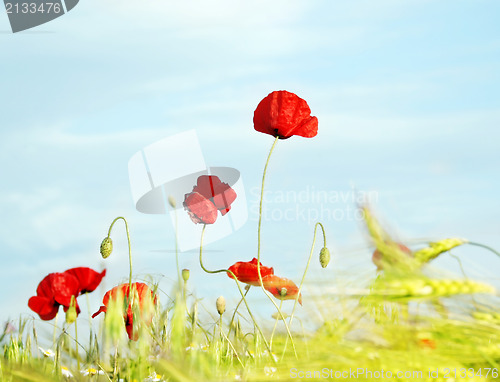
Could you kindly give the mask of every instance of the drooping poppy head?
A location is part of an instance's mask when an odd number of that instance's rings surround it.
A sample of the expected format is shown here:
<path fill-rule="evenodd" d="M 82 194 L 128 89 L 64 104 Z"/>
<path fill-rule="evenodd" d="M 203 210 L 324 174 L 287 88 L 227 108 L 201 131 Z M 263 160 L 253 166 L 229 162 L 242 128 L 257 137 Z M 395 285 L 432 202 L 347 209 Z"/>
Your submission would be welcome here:
<path fill-rule="evenodd" d="M 194 223 L 213 224 L 217 218 L 217 211 L 220 211 L 223 216 L 231 209 L 231 204 L 235 201 L 237 194 L 227 183 L 223 183 L 217 176 L 211 175 L 203 175 L 198 177 L 197 182 L 191 193 L 185 195 L 184 206 L 188 213 Z"/>
<path fill-rule="evenodd" d="M 103 304 L 97 312 L 92 315 L 93 319 L 102 312 L 106 312 L 111 301 L 118 303 L 120 299 L 125 299 L 129 302 L 123 306 L 123 315 L 125 326 L 129 339 L 136 341 L 139 335 L 138 326 L 139 322 L 151 323 L 152 319 L 152 308 L 157 302 L 157 297 L 149 287 L 143 283 L 137 282 L 132 284 L 132 293 L 130 293 L 129 283 L 123 284 L 113 288 L 106 293 L 103 299 Z M 136 323 L 134 326 L 134 317 Z"/>
<path fill-rule="evenodd" d="M 254 129 L 260 132 L 272 135 L 281 139 L 285 139 L 295 135 L 310 138 L 317 135 L 318 125 L 318 118 L 311 116 L 311 111 L 306 101 L 299 97 L 295 94 L 287 91 L 281 91 L 273 91 L 259 103 L 254 113 Z"/>
<path fill-rule="evenodd" d="M 237 262 L 227 269 L 232 272 L 240 282 L 255 286 L 260 286 L 257 263 L 258 264 L 257 258 L 253 258 L 250 262 Z M 269 275 L 273 275 L 274 271 L 272 267 L 264 267 L 260 262 L 260 272 L 262 278 Z M 234 278 L 231 273 L 227 273 L 230 278 Z"/>
<path fill-rule="evenodd" d="M 290 299 L 296 299 L 299 290 L 296 284 L 292 280 L 285 278 L 280 277 L 273 274 L 267 276 L 263 278 L 263 284 L 265 289 L 269 292 L 275 297 L 279 299 L 285 300 Z M 302 298 L 299 294 L 298 302 L 302 305 Z"/>
<path fill-rule="evenodd" d="M 377 266 L 377 270 L 381 270 L 384 269 L 384 265 L 391 264 L 396 264 L 397 262 L 397 258 L 389 258 L 386 256 L 384 256 L 380 250 L 377 249 L 373 252 L 372 257 L 372 262 Z M 403 253 L 409 256 L 412 256 L 412 252 L 409 248 L 402 244 L 398 243 L 397 244 L 396 248 L 397 248 Z"/>
<path fill-rule="evenodd" d="M 28 306 L 39 315 L 42 320 L 50 320 L 56 317 L 60 305 L 64 306 L 65 311 L 69 308 L 72 296 L 77 296 L 79 292 L 79 283 L 76 277 L 67 273 L 51 273 L 44 278 L 39 284 L 37 288 L 37 295 L 30 298 L 28 302 Z M 81 312 L 77 304 L 76 305 L 77 313 Z"/>
<path fill-rule="evenodd" d="M 77 267 L 69 269 L 64 272 L 70 274 L 74 276 L 78 279 L 80 289 L 79 294 L 89 293 L 94 291 L 98 286 L 101 282 L 103 277 L 107 274 L 105 269 L 100 273 L 93 270 L 87 267 Z"/>

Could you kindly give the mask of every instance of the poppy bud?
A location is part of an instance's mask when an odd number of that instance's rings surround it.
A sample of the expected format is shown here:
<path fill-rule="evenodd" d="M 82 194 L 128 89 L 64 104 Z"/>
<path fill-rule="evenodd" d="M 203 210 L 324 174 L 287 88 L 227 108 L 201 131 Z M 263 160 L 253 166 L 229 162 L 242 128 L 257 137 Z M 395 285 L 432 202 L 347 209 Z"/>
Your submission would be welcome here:
<path fill-rule="evenodd" d="M 221 315 L 225 312 L 226 308 L 226 302 L 224 297 L 222 296 L 220 296 L 216 301 L 216 307 L 219 314 Z"/>
<path fill-rule="evenodd" d="M 325 268 L 328 266 L 331 257 L 328 248 L 324 247 L 323 247 L 320 252 L 319 259 L 320 263 L 323 268 Z"/>
<path fill-rule="evenodd" d="M 76 308 L 73 306 L 70 307 L 69 307 L 66 313 L 66 322 L 67 324 L 71 324 L 76 321 L 77 317 L 77 316 Z"/>
<path fill-rule="evenodd" d="M 175 199 L 171 194 L 168 198 L 168 202 L 172 208 L 176 208 L 176 201 Z"/>
<path fill-rule="evenodd" d="M 189 269 L 183 269 L 182 272 L 182 277 L 185 282 L 187 282 L 189 278 L 190 274 L 190 273 Z"/>
<path fill-rule="evenodd" d="M 287 294 L 287 288 L 283 287 L 284 288 L 281 288 L 280 292 L 280 296 L 283 297 L 285 297 Z"/>
<path fill-rule="evenodd" d="M 102 242 L 100 248 L 100 252 L 102 256 L 104 259 L 108 257 L 109 257 L 112 252 L 113 248 L 113 244 L 111 239 L 110 237 L 106 237 Z"/>
<path fill-rule="evenodd" d="M 77 317 L 77 312 L 75 307 L 76 301 L 75 296 L 71 296 L 71 300 L 70 305 L 67 311 L 66 312 L 66 323 L 71 324 L 76 321 Z"/>

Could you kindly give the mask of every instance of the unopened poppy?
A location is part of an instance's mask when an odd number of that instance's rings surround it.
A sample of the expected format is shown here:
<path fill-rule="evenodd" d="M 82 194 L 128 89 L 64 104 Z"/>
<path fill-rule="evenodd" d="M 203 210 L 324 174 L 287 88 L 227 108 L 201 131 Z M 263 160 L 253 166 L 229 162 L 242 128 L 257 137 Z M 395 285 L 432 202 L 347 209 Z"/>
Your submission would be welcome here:
<path fill-rule="evenodd" d="M 260 286 L 257 263 L 258 264 L 257 258 L 253 258 L 250 262 L 237 262 L 227 269 L 232 272 L 240 282 L 255 286 Z M 269 275 L 273 275 L 274 271 L 272 267 L 268 267 L 264 266 L 260 262 L 260 273 L 262 278 Z M 227 272 L 230 278 L 234 278 L 231 273 Z"/>
<path fill-rule="evenodd" d="M 385 257 L 377 248 L 373 253 L 372 256 L 372 262 L 377 266 L 377 270 L 381 270 L 384 268 L 384 264 L 386 264 L 392 262 L 396 262 L 396 260 L 390 260 Z M 411 257 L 412 252 L 409 248 L 402 244 L 397 244 L 398 248 L 404 253 Z"/>
<path fill-rule="evenodd" d="M 309 138 L 316 136 L 318 129 L 318 121 L 317 117 L 311 116 L 311 111 L 306 101 L 295 94 L 287 91 L 273 91 L 259 103 L 254 113 L 254 126 L 255 130 L 283 139 L 296 135 Z"/>
<path fill-rule="evenodd" d="M 292 299 L 296 299 L 299 290 L 295 283 L 291 279 L 283 278 L 272 274 L 263 278 L 263 284 L 265 289 L 269 292 L 275 297 L 279 299 L 285 300 Z M 302 298 L 299 294 L 298 302 L 302 305 Z"/>
<path fill-rule="evenodd" d="M 111 300 L 116 303 L 122 298 L 127 300 L 128 304 L 126 308 L 124 306 L 123 319 L 124 317 L 125 326 L 129 339 L 136 341 L 139 335 L 138 330 L 134 328 L 134 307 L 138 306 L 139 317 L 141 321 L 150 323 L 152 319 L 152 313 L 151 309 L 157 302 L 157 298 L 147 284 L 137 282 L 132 284 L 133 298 L 129 298 L 130 290 L 128 283 L 117 286 L 108 291 L 103 298 L 103 304 L 97 312 L 92 315 L 92 319 L 102 312 L 106 312 Z"/>

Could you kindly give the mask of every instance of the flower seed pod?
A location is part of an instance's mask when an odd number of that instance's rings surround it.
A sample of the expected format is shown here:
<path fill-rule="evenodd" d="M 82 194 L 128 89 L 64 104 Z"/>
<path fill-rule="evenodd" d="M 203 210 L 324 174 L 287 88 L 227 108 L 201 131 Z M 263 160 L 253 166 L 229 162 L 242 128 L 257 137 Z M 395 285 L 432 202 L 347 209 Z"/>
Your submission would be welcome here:
<path fill-rule="evenodd" d="M 216 307 L 219 314 L 221 315 L 225 312 L 226 306 L 226 302 L 224 297 L 222 296 L 220 296 L 216 301 Z"/>
<path fill-rule="evenodd" d="M 112 241 L 110 237 L 106 237 L 102 242 L 100 248 L 100 252 L 103 258 L 105 259 L 111 255 L 113 249 L 113 245 Z"/>
<path fill-rule="evenodd" d="M 286 296 L 288 291 L 287 292 L 287 288 L 283 287 L 282 289 L 281 287 L 280 294 L 281 297 L 285 297 Z"/>
<path fill-rule="evenodd" d="M 323 268 L 325 268 L 328 266 L 331 257 L 328 248 L 324 247 L 323 247 L 320 252 L 319 259 L 320 263 Z"/>
<path fill-rule="evenodd" d="M 172 208 L 176 208 L 176 202 L 175 198 L 171 195 L 169 196 L 168 197 L 168 202 Z"/>
<path fill-rule="evenodd" d="M 189 279 L 190 273 L 189 269 L 183 269 L 182 272 L 182 277 L 185 282 L 187 282 Z"/>

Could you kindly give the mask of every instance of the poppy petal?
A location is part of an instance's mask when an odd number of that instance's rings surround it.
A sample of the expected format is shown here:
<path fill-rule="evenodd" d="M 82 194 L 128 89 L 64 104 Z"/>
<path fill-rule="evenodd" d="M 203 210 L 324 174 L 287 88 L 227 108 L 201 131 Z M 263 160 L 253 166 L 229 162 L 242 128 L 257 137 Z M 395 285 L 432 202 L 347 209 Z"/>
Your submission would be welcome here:
<path fill-rule="evenodd" d="M 297 135 L 310 138 L 317 135 L 318 126 L 318 122 L 317 118 L 310 115 L 311 111 L 306 101 L 299 97 L 293 93 L 286 91 L 274 91 L 264 98 L 258 105 L 254 113 L 254 127 L 256 131 L 268 134 L 284 139 Z"/>
<path fill-rule="evenodd" d="M 193 192 L 185 195 L 185 199 L 183 204 L 189 215 L 191 219 L 194 223 L 213 224 L 216 220 L 218 211 L 214 204 L 208 199 L 199 193 L 197 192 Z"/>
<path fill-rule="evenodd" d="M 107 307 L 105 306 L 101 306 L 98 311 L 93 314 L 92 317 L 93 318 L 94 318 L 98 315 L 103 312 L 106 313 L 107 309 Z"/>
<path fill-rule="evenodd" d="M 193 192 L 197 192 L 204 196 L 204 197 L 208 199 L 213 198 L 216 194 L 215 190 L 219 187 L 222 182 L 217 176 L 209 175 L 203 175 L 198 177 L 197 181 L 197 185 L 193 188 Z"/>
<path fill-rule="evenodd" d="M 37 296 L 34 296 L 29 299 L 28 304 L 29 308 L 38 314 L 42 320 L 52 320 L 57 314 L 59 308 L 59 304 L 53 300 L 49 299 L 49 298 Z"/>
<path fill-rule="evenodd" d="M 53 273 L 52 276 L 51 281 L 54 298 L 57 302 L 66 307 L 69 307 L 71 303 L 71 296 L 78 296 L 79 290 L 79 284 L 78 279 L 74 276 L 70 274 L 66 273 Z"/>
<path fill-rule="evenodd" d="M 214 189 L 215 195 L 213 199 L 215 207 L 220 210 L 223 216 L 230 210 L 232 204 L 235 200 L 237 196 L 235 191 L 226 183 L 222 183 Z"/>
<path fill-rule="evenodd" d="M 79 294 L 89 293 L 95 290 L 98 286 L 106 274 L 105 268 L 101 273 L 95 271 L 90 268 L 86 267 L 78 267 L 69 269 L 64 272 L 65 273 L 72 275 L 78 279 L 79 283 Z"/>

